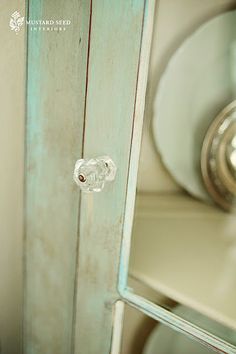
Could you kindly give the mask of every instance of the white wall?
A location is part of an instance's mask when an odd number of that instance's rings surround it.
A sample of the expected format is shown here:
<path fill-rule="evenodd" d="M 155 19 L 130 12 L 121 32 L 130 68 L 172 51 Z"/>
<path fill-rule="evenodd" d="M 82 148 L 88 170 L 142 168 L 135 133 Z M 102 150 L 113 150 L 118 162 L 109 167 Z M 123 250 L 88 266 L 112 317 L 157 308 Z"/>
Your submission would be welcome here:
<path fill-rule="evenodd" d="M 24 0 L 0 0 L 0 57 L 0 339 L 2 347 L 2 354 L 20 354 L 20 349 L 22 302 L 22 247 L 23 225 L 23 160 L 24 138 L 24 29 L 17 35 L 9 29 L 9 20 L 12 13 L 17 10 L 24 14 Z"/>

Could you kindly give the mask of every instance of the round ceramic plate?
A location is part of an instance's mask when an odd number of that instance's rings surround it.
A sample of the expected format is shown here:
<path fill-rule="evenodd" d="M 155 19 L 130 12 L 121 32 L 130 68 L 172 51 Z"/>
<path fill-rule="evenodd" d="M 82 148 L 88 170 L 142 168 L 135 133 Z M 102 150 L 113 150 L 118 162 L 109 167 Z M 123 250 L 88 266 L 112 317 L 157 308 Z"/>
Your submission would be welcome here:
<path fill-rule="evenodd" d="M 154 104 L 153 134 L 159 152 L 166 167 L 179 184 L 195 197 L 205 200 L 210 200 L 202 182 L 200 164 L 200 159 L 202 143 L 208 127 L 220 111 L 236 97 L 236 11 L 231 11 L 216 17 L 203 25 L 180 46 L 171 59 L 163 75 L 158 88 Z"/>
<path fill-rule="evenodd" d="M 203 354 L 213 354 L 213 350 L 206 347 L 191 339 L 185 335 L 181 334 L 170 328 L 166 326 L 159 324 L 154 329 L 151 333 L 148 339 L 144 348 L 143 354 Z M 183 318 L 187 319 L 191 319 L 191 322 L 200 327 L 210 331 L 212 333 L 219 336 L 230 343 L 234 345 L 236 344 L 235 335 L 235 331 L 224 326 L 216 322 L 211 320 L 197 312 L 191 309 L 180 305 L 175 308 L 173 312 L 177 315 Z"/>

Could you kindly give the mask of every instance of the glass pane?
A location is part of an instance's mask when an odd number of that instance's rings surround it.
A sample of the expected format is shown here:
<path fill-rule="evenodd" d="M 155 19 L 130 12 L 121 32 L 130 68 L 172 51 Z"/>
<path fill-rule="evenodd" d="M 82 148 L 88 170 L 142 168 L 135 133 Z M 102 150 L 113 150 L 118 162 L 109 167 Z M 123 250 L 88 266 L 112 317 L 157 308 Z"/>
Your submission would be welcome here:
<path fill-rule="evenodd" d="M 191 354 L 210 354 L 215 352 L 213 350 L 188 337 L 173 330 L 164 325 L 157 322 L 131 307 L 126 306 L 125 309 L 123 333 L 122 337 L 121 354 Z"/>
<path fill-rule="evenodd" d="M 134 223 L 133 228 L 129 275 L 139 283 L 144 284 L 157 294 L 151 300 L 236 346 L 236 218 L 235 207 L 236 185 L 236 104 L 235 100 L 236 96 L 236 0 L 215 1 L 207 0 L 203 2 L 184 0 L 160 0 L 156 9 L 142 142 Z M 128 284 L 140 293 L 139 286 Z"/>
<path fill-rule="evenodd" d="M 156 325 L 156 321 L 150 318 L 139 311 L 136 310 L 129 306 L 125 306 L 124 322 L 123 329 L 122 341 L 121 350 L 121 354 L 143 354 L 143 349 L 149 336 Z"/>

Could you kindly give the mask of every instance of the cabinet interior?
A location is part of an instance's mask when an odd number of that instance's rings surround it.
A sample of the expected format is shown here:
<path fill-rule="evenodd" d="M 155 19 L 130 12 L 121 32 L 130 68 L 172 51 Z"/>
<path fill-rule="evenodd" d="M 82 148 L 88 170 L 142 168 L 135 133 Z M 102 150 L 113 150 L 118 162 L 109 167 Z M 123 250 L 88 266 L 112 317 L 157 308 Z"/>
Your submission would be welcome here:
<path fill-rule="evenodd" d="M 180 304 L 200 313 L 212 322 L 216 322 L 234 332 L 236 328 L 236 310 L 235 305 L 236 283 L 235 277 L 236 255 L 236 221 L 235 214 L 225 212 L 213 203 L 209 203 L 201 201 L 187 193 L 175 180 L 164 165 L 153 140 L 152 126 L 153 114 L 153 102 L 160 79 L 170 58 L 186 37 L 206 21 L 226 11 L 235 9 L 236 1 L 211 1 L 199 2 L 184 0 L 178 0 L 177 2 L 160 0 L 156 9 L 146 102 L 141 151 L 139 166 L 137 192 L 132 235 L 130 265 L 129 272 L 130 278 L 129 283 L 136 291 L 140 292 L 138 283 L 154 292 L 158 298 L 155 302 L 163 306 L 167 303 L 169 308 L 174 308 L 176 304 Z M 205 329 L 214 332 L 214 325 L 206 325 Z M 223 333 L 215 333 L 227 340 Z"/>

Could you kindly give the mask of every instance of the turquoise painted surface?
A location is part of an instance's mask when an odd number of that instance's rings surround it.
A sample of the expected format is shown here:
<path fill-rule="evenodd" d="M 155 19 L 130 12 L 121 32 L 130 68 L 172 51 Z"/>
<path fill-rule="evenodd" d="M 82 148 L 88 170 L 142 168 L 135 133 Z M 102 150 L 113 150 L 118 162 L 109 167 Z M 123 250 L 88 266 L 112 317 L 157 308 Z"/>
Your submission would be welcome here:
<path fill-rule="evenodd" d="M 122 238 L 131 143 L 133 131 L 134 114 L 145 1 L 107 1 L 93 2 L 91 10 L 89 1 L 74 1 L 70 3 L 40 0 L 30 2 L 29 13 L 32 18 L 56 16 L 71 16 L 76 26 L 62 40 L 59 34 L 29 33 L 28 66 L 27 137 L 26 230 L 25 249 L 25 268 L 26 274 L 25 293 L 24 349 L 26 354 L 45 353 L 55 353 L 104 354 L 110 352 L 113 326 L 113 304 L 119 297 L 117 286 L 121 242 Z M 89 195 L 83 194 L 80 201 L 78 191 L 72 180 L 73 163 L 81 156 L 92 157 L 105 154 L 111 156 L 118 168 L 116 182 L 107 185 L 102 193 Z M 76 267 L 77 250 L 79 248 L 78 267 Z M 86 110 L 84 116 L 85 92 L 87 92 L 86 101 Z M 77 238 L 78 231 L 80 241 L 77 249 Z M 74 307 L 75 301 L 74 294 L 76 294 L 76 312 Z M 89 60 L 87 66 L 87 56 L 89 52 Z"/>
<path fill-rule="evenodd" d="M 151 46 L 156 0 L 150 0 L 145 2 L 145 6 L 143 18 L 143 26 L 139 64 L 137 85 L 135 106 L 134 109 L 134 121 L 132 133 L 130 157 L 129 166 L 127 188 L 127 193 L 125 206 L 123 234 L 120 258 L 119 272 L 118 289 L 122 298 L 123 296 L 123 292 L 126 290 L 128 282 L 129 260 L 130 254 L 131 238 L 133 223 L 136 194 L 138 170 L 139 166 L 139 159 L 141 144 L 144 115 L 146 91 L 148 75 L 149 61 Z"/>
<path fill-rule="evenodd" d="M 113 305 L 119 296 L 117 291 L 120 250 L 123 227 L 129 162 L 134 113 L 134 107 L 136 96 L 136 86 L 140 53 L 141 37 L 143 23 L 144 1 L 129 1 L 125 0 L 115 1 L 102 0 L 98 2 L 94 1 L 92 7 L 90 45 L 90 52 L 88 70 L 88 82 L 83 155 L 87 158 L 102 155 L 109 155 L 118 167 L 116 179 L 113 183 L 109 183 L 101 193 L 89 194 L 82 194 L 81 199 L 79 232 L 80 236 L 77 297 L 77 309 L 75 339 L 75 354 L 106 354 L 110 353 L 113 322 Z"/>
<path fill-rule="evenodd" d="M 67 354 L 71 352 L 73 340 L 74 300 L 78 234 L 79 193 L 72 179 L 73 168 L 75 160 L 81 156 L 84 113 L 84 104 L 86 72 L 89 13 L 90 4 L 85 1 L 75 1 L 65 2 L 61 0 L 57 1 L 33 0 L 29 2 L 29 19 L 71 19 L 71 24 L 65 32 L 28 31 L 28 69 L 27 98 L 26 193 L 26 230 L 24 251 L 25 257 L 24 314 L 24 354 Z"/>

